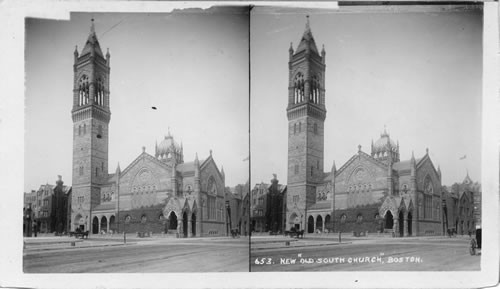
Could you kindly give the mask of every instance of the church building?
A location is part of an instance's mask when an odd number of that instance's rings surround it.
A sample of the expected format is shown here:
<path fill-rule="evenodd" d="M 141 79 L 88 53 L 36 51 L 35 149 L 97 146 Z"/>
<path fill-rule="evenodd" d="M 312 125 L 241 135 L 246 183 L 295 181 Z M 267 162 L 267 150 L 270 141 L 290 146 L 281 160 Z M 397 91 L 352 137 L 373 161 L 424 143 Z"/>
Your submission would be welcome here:
<path fill-rule="evenodd" d="M 73 122 L 73 169 L 71 211 L 71 231 L 78 229 L 94 234 L 117 232 L 127 232 L 143 234 L 160 233 L 181 237 L 208 236 L 219 236 L 227 234 L 225 210 L 225 177 L 223 169 L 219 170 L 210 151 L 209 155 L 203 159 L 199 159 L 197 153 L 191 161 L 185 162 L 183 149 L 169 132 L 160 143 L 156 144 L 154 155 L 147 153 L 144 146 L 141 154 L 122 170 L 118 164 L 114 173 L 108 173 L 109 125 L 111 116 L 110 105 L 110 55 L 109 51 L 104 55 L 98 42 L 92 20 L 90 33 L 81 54 L 76 47 L 74 54 L 74 80 L 72 118 Z"/>
<path fill-rule="evenodd" d="M 356 235 L 363 235 L 369 233 L 384 233 L 399 236 L 437 235 L 443 234 L 443 221 L 441 209 L 441 169 L 435 167 L 429 156 L 428 149 L 426 154 L 418 159 L 412 155 L 410 160 L 400 160 L 400 150 L 399 143 L 394 141 L 385 129 L 378 140 L 371 145 L 371 151 L 366 154 L 359 145 L 357 152 L 344 164 L 338 170 L 334 162 L 330 172 L 324 172 L 324 143 L 326 111 L 325 83 L 326 57 L 325 49 L 318 50 L 307 19 L 305 31 L 296 51 L 291 44 L 289 51 L 289 82 L 287 115 L 288 119 L 288 159 L 287 230 L 293 227 L 310 233 L 339 232 L 352 232 Z"/>

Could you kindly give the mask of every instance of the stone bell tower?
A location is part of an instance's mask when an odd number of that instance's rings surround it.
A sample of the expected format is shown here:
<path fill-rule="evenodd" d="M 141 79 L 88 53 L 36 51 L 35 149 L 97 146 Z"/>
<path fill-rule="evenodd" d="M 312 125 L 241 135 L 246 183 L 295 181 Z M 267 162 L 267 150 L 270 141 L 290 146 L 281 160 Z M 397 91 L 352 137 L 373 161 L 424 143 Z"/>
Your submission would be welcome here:
<path fill-rule="evenodd" d="M 92 219 L 91 211 L 100 201 L 100 187 L 106 180 L 108 176 L 108 153 L 109 133 L 108 129 L 110 120 L 109 93 L 110 58 L 109 50 L 104 57 L 95 33 L 94 21 L 92 18 L 90 32 L 84 47 L 79 55 L 77 47 L 74 52 L 74 75 L 72 116 L 73 124 L 73 156 L 72 199 L 71 230 L 78 228 L 91 231 L 90 223 Z"/>
<path fill-rule="evenodd" d="M 317 184 L 321 183 L 324 175 L 323 169 L 324 163 L 324 121 L 326 117 L 325 98 L 325 54 L 324 46 L 320 54 L 318 50 L 310 28 L 308 15 L 305 30 L 296 51 L 290 45 L 289 54 L 289 75 L 287 115 L 288 119 L 288 176 L 287 219 L 288 229 L 293 219 L 301 218 L 300 229 L 305 229 L 305 219 L 307 207 L 315 202 L 316 188 Z"/>

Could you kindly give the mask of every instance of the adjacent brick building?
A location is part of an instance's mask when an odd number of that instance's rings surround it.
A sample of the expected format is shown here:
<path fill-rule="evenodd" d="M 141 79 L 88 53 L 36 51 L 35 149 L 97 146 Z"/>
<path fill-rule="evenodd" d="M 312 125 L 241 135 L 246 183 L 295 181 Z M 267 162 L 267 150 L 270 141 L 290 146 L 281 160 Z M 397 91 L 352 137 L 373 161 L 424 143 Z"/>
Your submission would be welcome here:
<path fill-rule="evenodd" d="M 444 228 L 446 231 L 453 230 L 458 234 L 466 234 L 474 232 L 476 228 L 481 226 L 481 186 L 478 182 L 473 182 L 467 173 L 467 175 L 461 183 L 456 183 L 451 186 L 443 188 L 443 210 Z"/>
<path fill-rule="evenodd" d="M 287 114 L 288 120 L 288 168 L 286 206 L 286 229 L 293 227 L 311 233 L 315 232 L 338 231 L 359 233 L 374 232 L 395 234 L 396 236 L 437 235 L 443 234 L 443 221 L 441 211 L 441 172 L 434 165 L 427 152 L 424 156 L 401 161 L 399 143 L 394 142 L 385 129 L 378 140 L 372 143 L 370 153 L 365 153 L 359 145 L 357 152 L 343 165 L 337 170 L 334 162 L 330 172 L 324 172 L 324 140 L 326 112 L 325 82 L 326 62 L 326 54 L 324 46 L 320 53 L 317 47 L 307 19 L 306 29 L 296 50 L 291 46 L 289 50 L 289 73 Z"/>
<path fill-rule="evenodd" d="M 257 232 L 282 232 L 284 227 L 283 210 L 285 206 L 283 197 L 286 192 L 286 185 L 280 185 L 276 175 L 275 174 L 270 184 L 262 183 L 255 185 L 252 191 L 251 202 L 251 230 Z"/>
<path fill-rule="evenodd" d="M 61 176 L 59 176 L 55 186 L 47 184 L 41 185 L 37 191 L 33 190 L 29 193 L 24 193 L 24 206 L 23 210 L 24 214 L 24 234 L 28 235 L 35 230 L 39 233 L 60 233 L 67 232 L 67 222 L 68 194 L 70 194 L 72 188 L 69 186 L 64 186 Z"/>

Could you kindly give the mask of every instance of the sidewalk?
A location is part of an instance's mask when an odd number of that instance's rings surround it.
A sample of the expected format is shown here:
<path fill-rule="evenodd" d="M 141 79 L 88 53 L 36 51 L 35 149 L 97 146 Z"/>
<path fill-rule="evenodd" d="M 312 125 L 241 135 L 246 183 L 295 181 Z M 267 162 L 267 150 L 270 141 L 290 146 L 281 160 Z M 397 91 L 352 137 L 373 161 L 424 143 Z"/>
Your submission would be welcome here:
<path fill-rule="evenodd" d="M 236 242 L 234 241 L 248 242 L 248 237 L 243 237 L 234 239 L 226 236 L 220 237 L 179 238 L 173 238 L 157 236 L 158 237 L 148 237 L 142 238 L 134 236 L 134 237 L 127 235 L 126 238 L 126 243 L 124 242 L 123 235 L 115 234 L 117 235 L 106 235 L 90 236 L 89 239 L 80 239 L 66 236 L 58 237 L 53 236 L 32 238 L 24 238 L 24 249 L 26 253 L 54 250 L 69 250 L 87 248 L 133 245 L 148 244 L 181 243 L 210 242 Z"/>

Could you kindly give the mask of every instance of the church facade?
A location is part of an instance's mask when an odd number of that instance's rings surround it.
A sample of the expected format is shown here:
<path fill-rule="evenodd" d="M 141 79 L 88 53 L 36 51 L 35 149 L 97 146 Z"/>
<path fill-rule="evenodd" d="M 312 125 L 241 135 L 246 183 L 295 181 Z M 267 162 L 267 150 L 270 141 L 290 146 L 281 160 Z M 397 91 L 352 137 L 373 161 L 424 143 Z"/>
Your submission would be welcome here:
<path fill-rule="evenodd" d="M 287 115 L 288 119 L 288 191 L 286 203 L 287 231 L 293 227 L 310 233 L 337 232 L 353 232 L 356 236 L 368 233 L 385 233 L 397 236 L 437 235 L 443 234 L 443 221 L 441 209 L 441 169 L 435 167 L 428 153 L 418 159 L 412 155 L 410 160 L 400 160 L 399 146 L 385 130 L 377 141 L 372 143 L 370 153 L 365 153 L 359 145 L 357 152 L 344 164 L 338 170 L 334 162 L 330 172 L 324 172 L 324 142 L 326 111 L 325 83 L 326 55 L 324 47 L 319 52 L 310 28 L 308 18 L 305 31 L 296 50 L 291 46 L 289 50 L 289 75 Z"/>
<path fill-rule="evenodd" d="M 225 177 L 223 169 L 219 170 L 210 151 L 209 155 L 203 159 L 199 159 L 197 153 L 191 161 L 185 163 L 183 149 L 169 132 L 160 143 L 156 143 L 154 155 L 147 153 L 144 147 L 141 154 L 122 171 L 118 164 L 114 174 L 108 173 L 109 125 L 111 116 L 109 84 L 110 74 L 110 53 L 103 54 L 96 36 L 93 21 L 90 33 L 81 54 L 76 48 L 74 54 L 74 82 L 72 115 L 73 123 L 73 188 L 71 200 L 71 231 L 79 229 L 93 233 L 127 232 L 143 234 L 157 233 L 170 234 L 180 237 L 209 236 L 227 235 L 225 207 Z"/>

